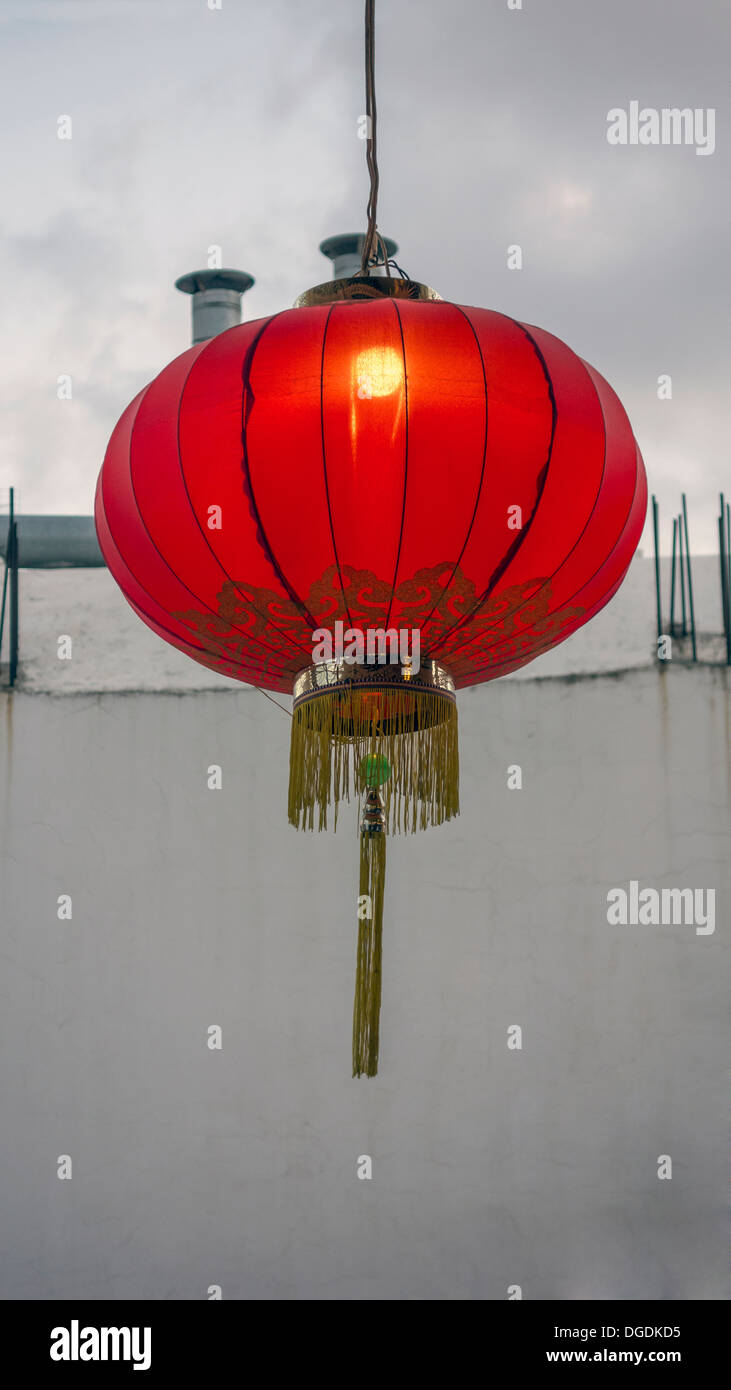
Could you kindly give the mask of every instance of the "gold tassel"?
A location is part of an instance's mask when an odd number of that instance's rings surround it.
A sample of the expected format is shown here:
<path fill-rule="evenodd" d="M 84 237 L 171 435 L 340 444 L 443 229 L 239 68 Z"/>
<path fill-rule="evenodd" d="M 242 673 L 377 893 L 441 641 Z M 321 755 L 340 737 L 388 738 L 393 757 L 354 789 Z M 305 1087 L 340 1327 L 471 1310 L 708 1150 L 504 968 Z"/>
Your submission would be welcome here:
<path fill-rule="evenodd" d="M 381 998 L 382 933 L 386 859 L 386 841 L 385 826 L 374 830 L 364 825 L 360 833 L 360 874 L 358 912 L 359 919 L 355 994 L 353 1022 L 353 1076 L 375 1076 L 377 1072 L 379 1045 L 379 1023 Z"/>
<path fill-rule="evenodd" d="M 333 804 L 335 828 L 340 800 L 350 801 L 351 789 L 358 795 L 365 789 L 358 769 L 368 757 L 385 757 L 393 770 L 385 806 L 388 830 L 412 833 L 450 819 L 459 813 L 459 771 L 457 709 L 433 691 L 406 691 L 391 696 L 392 712 L 387 733 L 373 722 L 373 700 L 366 691 L 325 691 L 293 711 L 290 761 L 289 822 L 300 829 L 327 829 L 328 805 Z"/>
<path fill-rule="evenodd" d="M 360 864 L 357 955 L 352 1044 L 354 1077 L 377 1075 L 381 994 L 382 938 L 387 829 L 412 832 L 450 819 L 459 813 L 459 771 L 457 713 L 453 690 L 419 688 L 404 677 L 402 687 L 384 677 L 383 687 L 365 679 L 345 681 L 330 688 L 307 688 L 310 672 L 302 672 L 306 687 L 300 696 L 295 682 L 290 761 L 289 820 L 296 828 L 326 830 L 329 804 L 333 806 L 335 829 L 340 801 L 366 792 L 360 831 Z"/>

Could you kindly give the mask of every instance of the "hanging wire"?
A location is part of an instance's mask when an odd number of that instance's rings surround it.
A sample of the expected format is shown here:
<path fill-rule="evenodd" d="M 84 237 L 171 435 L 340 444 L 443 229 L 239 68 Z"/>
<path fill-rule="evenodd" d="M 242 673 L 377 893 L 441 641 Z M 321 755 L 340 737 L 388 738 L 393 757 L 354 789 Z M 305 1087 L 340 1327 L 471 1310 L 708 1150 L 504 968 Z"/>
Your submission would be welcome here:
<path fill-rule="evenodd" d="M 355 278 L 369 275 L 369 269 L 380 264 L 384 267 L 386 278 L 391 279 L 391 266 L 396 270 L 402 279 L 411 282 L 411 278 L 388 253 L 387 245 L 377 228 L 377 205 L 379 186 L 379 174 L 377 158 L 377 109 L 375 83 L 375 0 L 365 0 L 365 82 L 367 127 L 366 150 L 367 165 L 370 177 L 370 186 L 367 207 L 367 229 L 364 237 L 361 258 L 361 266 Z"/>
<path fill-rule="evenodd" d="M 381 240 L 377 230 L 377 202 L 379 183 L 379 174 L 377 160 L 377 114 L 375 84 L 375 0 L 365 0 L 365 83 L 367 128 L 366 133 L 366 157 L 370 180 L 370 186 L 367 207 L 367 228 L 363 243 L 360 275 L 367 275 L 369 264 L 376 259 Z"/>
<path fill-rule="evenodd" d="M 272 703 L 285 713 L 288 717 L 292 717 L 291 712 L 286 707 L 282 705 L 263 689 L 261 687 L 253 686 L 255 690 L 263 695 Z"/>
<path fill-rule="evenodd" d="M 367 206 L 367 229 L 364 237 L 359 275 L 365 276 L 372 265 L 383 263 L 388 279 L 391 275 L 387 246 L 377 227 L 377 204 L 379 185 L 379 175 L 377 159 L 377 109 L 375 85 L 375 0 L 366 0 L 365 9 L 365 80 L 367 125 L 366 156 L 370 180 L 369 196 Z"/>

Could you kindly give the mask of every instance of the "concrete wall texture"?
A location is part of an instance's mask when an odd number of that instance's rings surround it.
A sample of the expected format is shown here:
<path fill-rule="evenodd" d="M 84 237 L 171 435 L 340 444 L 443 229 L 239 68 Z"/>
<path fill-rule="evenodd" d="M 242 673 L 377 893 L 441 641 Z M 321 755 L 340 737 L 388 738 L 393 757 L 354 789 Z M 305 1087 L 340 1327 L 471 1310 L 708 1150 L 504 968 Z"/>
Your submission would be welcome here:
<path fill-rule="evenodd" d="M 5 1298 L 205 1299 L 216 1284 L 226 1299 L 506 1299 L 512 1284 L 528 1299 L 709 1299 L 729 1295 L 722 1221 L 725 1172 L 731 710 L 726 669 L 674 664 L 612 675 L 500 682 L 460 694 L 462 814 L 452 825 L 389 842 L 380 1074 L 375 1080 L 350 1079 L 350 1039 L 356 932 L 357 808 L 345 812 L 337 834 L 301 835 L 285 823 L 289 719 L 254 691 L 58 695 L 18 691 L 0 696 L 2 905 L 0 1295 Z M 634 879 L 644 886 L 715 889 L 716 931 L 699 936 L 692 925 L 609 925 L 606 892 Z M 222 790 L 208 790 L 207 767 L 222 765 Z M 57 898 L 72 895 L 72 920 L 58 920 Z M 506 786 L 511 763 L 522 766 L 522 790 Z M 72 1158 L 72 1180 L 57 1177 L 59 1155 Z M 220 1052 L 206 1045 L 212 1024 L 223 1028 Z M 522 1027 L 522 1050 L 508 1048 L 508 1028 Z M 672 1158 L 672 1179 L 657 1177 L 661 1154 Z M 372 1179 L 356 1175 L 362 1154 L 372 1157 Z"/>

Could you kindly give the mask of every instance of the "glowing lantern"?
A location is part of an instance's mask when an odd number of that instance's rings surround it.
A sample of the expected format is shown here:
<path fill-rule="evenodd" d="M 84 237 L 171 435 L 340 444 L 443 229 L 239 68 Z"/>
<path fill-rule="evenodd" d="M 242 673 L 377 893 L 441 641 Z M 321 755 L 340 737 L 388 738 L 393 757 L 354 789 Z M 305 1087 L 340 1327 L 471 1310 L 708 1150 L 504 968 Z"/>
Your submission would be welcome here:
<path fill-rule="evenodd" d="M 289 814 L 295 826 L 321 829 L 351 789 L 364 797 L 353 1071 L 376 1072 L 385 831 L 438 824 L 458 811 L 457 689 L 511 672 L 567 637 L 603 607 L 622 581 L 642 530 L 647 502 L 644 468 L 624 409 L 604 379 L 553 335 L 493 312 L 446 303 L 410 280 L 369 277 L 340 282 L 303 298 L 302 307 L 231 329 L 174 360 L 127 408 L 112 436 L 99 480 L 96 509 L 99 540 L 109 568 L 135 610 L 157 633 L 204 665 L 261 688 L 294 694 Z"/>

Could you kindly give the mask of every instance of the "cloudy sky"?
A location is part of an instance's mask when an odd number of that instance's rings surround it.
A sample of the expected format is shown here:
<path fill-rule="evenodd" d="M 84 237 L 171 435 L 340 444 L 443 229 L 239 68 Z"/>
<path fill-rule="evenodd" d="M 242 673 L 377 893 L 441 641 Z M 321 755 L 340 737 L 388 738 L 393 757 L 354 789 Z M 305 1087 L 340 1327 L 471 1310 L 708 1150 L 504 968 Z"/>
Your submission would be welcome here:
<path fill-rule="evenodd" d="M 189 341 L 189 300 L 172 289 L 178 274 L 205 266 L 209 245 L 221 245 L 224 264 L 249 271 L 257 280 L 244 302 L 247 319 L 286 308 L 302 289 L 328 278 L 329 266 L 316 249 L 324 235 L 363 228 L 368 179 L 356 122 L 363 109 L 363 0 L 223 0 L 216 10 L 205 0 L 0 0 L 2 146 L 3 384 L 0 502 L 14 483 L 22 512 L 89 512 L 107 437 L 128 399 Z M 728 0 L 524 0 L 520 11 L 502 0 L 377 0 L 377 69 L 381 186 L 379 228 L 399 242 L 401 265 L 451 300 L 494 308 L 555 332 L 608 378 L 625 402 L 662 508 L 665 548 L 683 487 L 688 493 L 693 548 L 713 550 L 718 490 L 731 491 L 730 183 L 727 106 L 731 11 Z M 691 146 L 609 146 L 606 113 L 633 101 L 644 108 L 687 107 L 716 110 L 716 149 L 704 157 Z M 57 400 L 57 378 L 72 375 L 73 400 Z M 522 246 L 523 270 L 507 269 L 507 246 Z M 671 374 L 673 400 L 657 399 L 658 375 Z M 56 138 L 61 115 L 72 117 L 72 140 Z"/>

